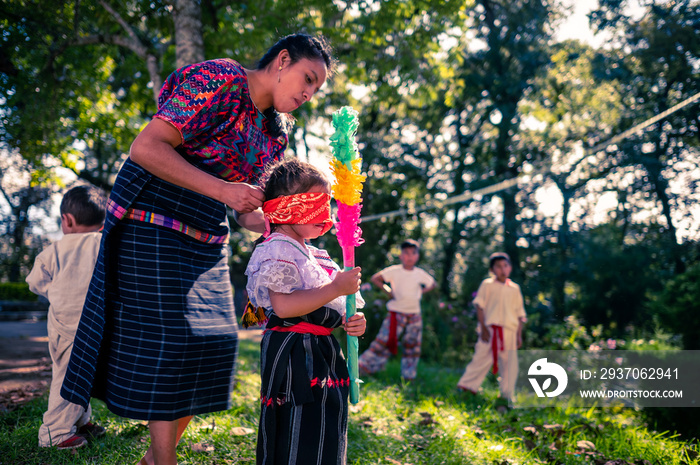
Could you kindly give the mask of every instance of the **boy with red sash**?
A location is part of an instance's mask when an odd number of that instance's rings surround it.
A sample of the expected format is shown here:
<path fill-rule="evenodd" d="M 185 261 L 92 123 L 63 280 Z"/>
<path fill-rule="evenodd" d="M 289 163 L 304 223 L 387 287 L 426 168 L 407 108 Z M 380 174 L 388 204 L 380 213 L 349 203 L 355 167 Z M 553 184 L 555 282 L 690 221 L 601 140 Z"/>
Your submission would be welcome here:
<path fill-rule="evenodd" d="M 426 271 L 416 266 L 419 256 L 419 245 L 417 241 L 409 239 L 401 244 L 400 264 L 390 266 L 374 274 L 370 281 L 385 291 L 391 299 L 387 304 L 388 312 L 376 337 L 369 347 L 359 358 L 360 374 L 372 374 L 382 370 L 391 356 L 398 354 L 398 343 L 401 338 L 403 349 L 401 364 L 401 375 L 403 380 L 410 381 L 415 379 L 422 346 L 422 322 L 420 302 L 422 295 L 436 288 L 436 282 Z"/>
<path fill-rule="evenodd" d="M 514 393 L 518 370 L 517 349 L 521 347 L 523 325 L 527 321 L 522 294 L 518 285 L 509 279 L 512 268 L 509 256 L 504 253 L 493 253 L 489 259 L 490 270 L 493 276 L 484 280 L 481 284 L 474 299 L 479 323 L 479 338 L 476 345 L 474 356 L 457 385 L 460 390 L 477 393 L 490 368 L 494 374 L 500 374 L 499 381 L 500 392 L 503 399 L 510 401 Z"/>

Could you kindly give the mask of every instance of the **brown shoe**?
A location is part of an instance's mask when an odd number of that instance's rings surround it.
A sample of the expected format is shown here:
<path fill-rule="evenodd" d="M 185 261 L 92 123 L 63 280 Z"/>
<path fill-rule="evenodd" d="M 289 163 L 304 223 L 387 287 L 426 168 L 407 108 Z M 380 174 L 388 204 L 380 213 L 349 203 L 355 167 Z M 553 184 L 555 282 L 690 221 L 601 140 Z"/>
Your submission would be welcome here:
<path fill-rule="evenodd" d="M 457 389 L 459 392 L 463 392 L 476 396 L 478 395 L 478 392 L 475 391 L 459 385 L 457 385 Z"/>
<path fill-rule="evenodd" d="M 89 443 L 85 437 L 75 434 L 67 439 L 60 443 L 55 446 L 58 449 L 75 449 L 83 447 Z"/>

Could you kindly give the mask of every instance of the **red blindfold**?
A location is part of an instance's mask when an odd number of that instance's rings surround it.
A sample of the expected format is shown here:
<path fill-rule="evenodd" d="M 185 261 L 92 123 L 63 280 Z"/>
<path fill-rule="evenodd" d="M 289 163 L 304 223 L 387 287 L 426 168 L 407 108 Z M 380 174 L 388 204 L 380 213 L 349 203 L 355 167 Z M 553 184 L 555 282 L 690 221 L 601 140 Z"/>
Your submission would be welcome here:
<path fill-rule="evenodd" d="M 321 234 L 322 235 L 329 231 L 333 225 L 330 212 L 330 194 L 324 193 L 300 193 L 281 197 L 264 202 L 262 208 L 264 214 L 266 225 L 265 238 L 270 234 L 270 224 L 325 224 Z"/>

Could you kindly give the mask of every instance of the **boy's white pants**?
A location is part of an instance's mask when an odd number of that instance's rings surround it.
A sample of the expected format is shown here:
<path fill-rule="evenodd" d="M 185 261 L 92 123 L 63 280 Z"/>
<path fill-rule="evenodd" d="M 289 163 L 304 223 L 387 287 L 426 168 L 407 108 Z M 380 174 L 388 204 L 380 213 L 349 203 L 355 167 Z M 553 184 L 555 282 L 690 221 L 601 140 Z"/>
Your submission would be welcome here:
<path fill-rule="evenodd" d="M 518 374 L 517 341 L 517 330 L 503 328 L 503 351 L 499 342 L 498 349 L 498 368 L 499 384 L 501 396 L 511 401 L 515 391 L 515 385 Z M 464 373 L 458 382 L 458 387 L 472 391 L 476 393 L 493 365 L 492 341 L 494 330 L 489 326 L 490 336 L 489 342 L 484 342 L 479 335 L 475 348 L 475 352 L 473 358 L 466 368 Z"/>
<path fill-rule="evenodd" d="M 91 408 L 85 409 L 79 405 L 68 402 L 60 396 L 60 392 L 73 346 L 73 341 L 61 336 L 50 325 L 48 329 L 49 341 L 49 351 L 53 363 L 52 370 L 52 378 L 49 395 L 48 409 L 43 416 L 43 423 L 38 431 L 39 447 L 47 447 L 61 443 L 77 432 L 77 428 L 88 423 L 91 415 Z"/>

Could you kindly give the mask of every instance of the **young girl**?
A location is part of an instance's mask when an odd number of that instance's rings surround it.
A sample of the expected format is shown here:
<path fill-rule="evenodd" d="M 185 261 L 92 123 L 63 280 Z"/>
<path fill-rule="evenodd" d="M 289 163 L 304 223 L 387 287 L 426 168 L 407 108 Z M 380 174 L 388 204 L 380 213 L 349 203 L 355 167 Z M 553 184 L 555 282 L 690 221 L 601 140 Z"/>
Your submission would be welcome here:
<path fill-rule="evenodd" d="M 279 164 L 272 168 L 266 184 L 263 210 L 267 224 L 266 239 L 255 248 L 246 271 L 248 277 L 247 290 L 252 307 L 262 307 L 268 320 L 261 344 L 261 366 L 262 370 L 261 407 L 257 451 L 257 464 L 344 464 L 346 456 L 347 414 L 347 401 L 349 389 L 349 374 L 337 340 L 331 334 L 333 328 L 343 325 L 349 335 L 359 336 L 365 333 L 366 321 L 362 312 L 345 321 L 345 296 L 358 292 L 360 283 L 360 267 L 342 272 L 326 252 L 304 243 L 325 234 L 332 226 L 330 215 L 330 186 L 325 176 L 311 165 L 294 159 Z M 357 295 L 358 306 L 364 306 L 364 301 Z"/>

